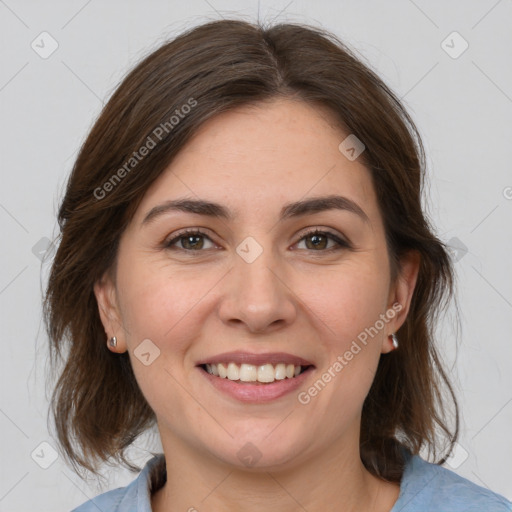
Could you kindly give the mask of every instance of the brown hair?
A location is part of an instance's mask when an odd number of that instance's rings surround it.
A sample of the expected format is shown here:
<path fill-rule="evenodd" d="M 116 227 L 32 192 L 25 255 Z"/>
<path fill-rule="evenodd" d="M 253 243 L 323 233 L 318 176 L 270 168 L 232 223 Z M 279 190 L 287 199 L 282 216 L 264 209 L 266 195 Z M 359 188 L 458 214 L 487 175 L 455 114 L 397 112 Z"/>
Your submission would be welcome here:
<path fill-rule="evenodd" d="M 400 272 L 399 258 L 411 249 L 421 253 L 420 269 L 407 319 L 397 333 L 401 349 L 381 358 L 375 378 L 362 410 L 360 454 L 364 465 L 375 475 L 391 481 L 400 481 L 404 463 L 401 445 L 416 454 L 424 447 L 436 455 L 438 427 L 452 449 L 458 435 L 459 419 L 457 403 L 433 343 L 433 331 L 446 299 L 453 298 L 454 273 L 444 244 L 434 235 L 421 207 L 425 168 L 424 150 L 417 128 L 399 100 L 376 74 L 331 33 L 298 24 L 283 24 L 267 27 L 234 20 L 221 20 L 194 27 L 150 54 L 127 75 L 102 111 L 80 151 L 71 174 L 58 216 L 61 238 L 49 279 L 44 306 L 53 369 L 57 369 L 57 355 L 64 363 L 52 395 L 51 410 L 64 454 L 78 472 L 82 467 L 96 473 L 97 464 L 112 457 L 133 470 L 140 470 L 126 459 L 126 449 L 156 418 L 137 385 L 128 355 L 109 352 L 93 289 L 94 283 L 115 266 L 119 240 L 146 191 L 195 132 L 208 118 L 241 105 L 256 104 L 277 98 L 293 98 L 328 109 L 347 134 L 354 134 L 367 146 L 360 158 L 370 171 L 384 222 L 393 280 Z M 447 390 L 455 406 L 455 433 L 449 430 L 443 391 Z M 134 154 L 152 138 L 155 143 L 145 157 L 132 161 Z"/>

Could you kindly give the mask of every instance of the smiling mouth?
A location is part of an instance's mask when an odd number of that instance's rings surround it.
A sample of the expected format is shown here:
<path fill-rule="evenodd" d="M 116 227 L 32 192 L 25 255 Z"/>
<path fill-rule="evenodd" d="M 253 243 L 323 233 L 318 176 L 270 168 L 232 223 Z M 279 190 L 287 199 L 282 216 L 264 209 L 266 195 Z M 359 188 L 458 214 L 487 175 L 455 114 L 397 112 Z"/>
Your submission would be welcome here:
<path fill-rule="evenodd" d="M 313 365 L 302 366 L 291 364 L 279 363 L 274 365 L 269 363 L 261 365 L 246 364 L 246 363 L 239 365 L 233 362 L 228 363 L 210 364 L 201 364 L 200 367 L 209 374 L 219 378 L 249 384 L 269 384 L 279 380 L 292 379 L 313 368 Z"/>

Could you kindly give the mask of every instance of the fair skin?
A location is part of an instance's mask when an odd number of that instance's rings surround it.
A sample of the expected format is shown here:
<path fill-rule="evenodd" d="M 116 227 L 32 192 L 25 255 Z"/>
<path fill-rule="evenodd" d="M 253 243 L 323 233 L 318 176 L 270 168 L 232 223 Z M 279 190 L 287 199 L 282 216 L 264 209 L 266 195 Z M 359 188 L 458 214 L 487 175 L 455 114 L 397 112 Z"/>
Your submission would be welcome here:
<path fill-rule="evenodd" d="M 420 263 L 415 252 L 403 260 L 401 277 L 392 284 L 383 226 L 369 172 L 358 159 L 350 162 L 337 147 L 346 136 L 328 120 L 327 112 L 301 102 L 281 99 L 254 107 L 243 107 L 208 120 L 149 189 L 120 241 L 114 280 L 108 272 L 94 287 L 107 337 L 117 336 L 116 352 L 129 352 L 137 382 L 156 415 L 169 477 L 164 487 L 152 496 L 152 509 L 157 512 L 186 511 L 317 511 L 324 510 L 389 512 L 398 498 L 399 486 L 376 478 L 365 469 L 359 455 L 359 432 L 362 406 L 377 369 L 379 358 L 393 349 L 390 336 L 405 322 Z M 222 353 L 240 350 L 258 354 L 284 352 L 308 360 L 313 366 L 298 389 L 266 402 L 244 402 L 215 388 L 197 363 Z M 361 333 L 398 302 L 403 307 L 307 405 L 297 401 L 298 392 L 308 390 Z M 286 203 L 336 194 L 348 198 L 362 209 L 368 220 L 348 210 L 332 209 L 279 220 L 280 210 Z M 234 214 L 230 220 L 181 211 L 169 211 L 142 223 L 149 210 L 167 201 L 184 197 L 220 203 Z M 251 236 L 264 251 L 251 263 L 237 254 L 237 247 Z M 161 351 L 151 364 L 145 365 L 133 353 L 145 338 Z M 236 454 L 249 442 L 256 447 L 259 458 L 250 468 Z M 304 235 L 315 228 L 350 242 L 350 248 L 339 246 L 333 239 Z M 166 248 L 163 242 L 171 240 L 185 228 L 202 230 L 205 236 L 185 236 Z"/>

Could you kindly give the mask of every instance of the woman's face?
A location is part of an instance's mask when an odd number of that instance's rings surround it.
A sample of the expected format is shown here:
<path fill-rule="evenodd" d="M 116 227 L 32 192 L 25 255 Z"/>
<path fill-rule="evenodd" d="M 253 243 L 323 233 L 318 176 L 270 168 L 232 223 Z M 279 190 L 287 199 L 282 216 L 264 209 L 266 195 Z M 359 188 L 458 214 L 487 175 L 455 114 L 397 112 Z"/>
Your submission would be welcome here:
<path fill-rule="evenodd" d="M 107 335 L 118 337 L 117 352 L 128 350 L 138 384 L 157 417 L 164 450 L 180 446 L 204 458 L 242 467 L 286 468 L 331 451 L 335 446 L 358 451 L 361 408 L 372 382 L 381 354 L 393 348 L 389 337 L 404 322 L 416 277 L 417 265 L 405 261 L 403 279 L 391 284 L 383 224 L 368 170 L 348 151 L 349 160 L 338 147 L 347 136 L 329 122 L 326 112 L 300 102 L 279 100 L 222 114 L 206 122 L 145 195 L 133 219 L 121 238 L 114 284 L 107 276 L 94 287 Z M 223 362 L 231 378 L 210 375 L 203 365 Z M 304 372 L 290 379 L 287 369 L 294 375 L 299 364 Z M 180 208 L 170 206 L 175 201 L 189 201 Z M 217 206 L 191 206 L 197 202 L 208 202 Z M 222 374 L 222 367 L 215 365 L 208 370 Z M 309 202 L 330 196 L 332 202 Z"/>

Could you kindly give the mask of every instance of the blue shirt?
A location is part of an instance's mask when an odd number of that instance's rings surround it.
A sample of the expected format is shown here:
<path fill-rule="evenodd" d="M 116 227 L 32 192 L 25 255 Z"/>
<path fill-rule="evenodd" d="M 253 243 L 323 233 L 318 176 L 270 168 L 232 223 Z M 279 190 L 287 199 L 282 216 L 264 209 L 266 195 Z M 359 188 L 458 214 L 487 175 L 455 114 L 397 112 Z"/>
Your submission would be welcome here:
<path fill-rule="evenodd" d="M 401 481 L 399 497 L 390 512 L 512 512 L 512 503 L 503 497 L 466 479 L 443 467 L 425 461 L 418 456 L 406 454 L 407 459 Z M 165 481 L 165 459 L 163 454 L 158 454 L 148 461 L 136 479 L 127 486 L 108 491 L 74 509 L 72 512 L 151 512 L 151 491 L 160 488 Z"/>

